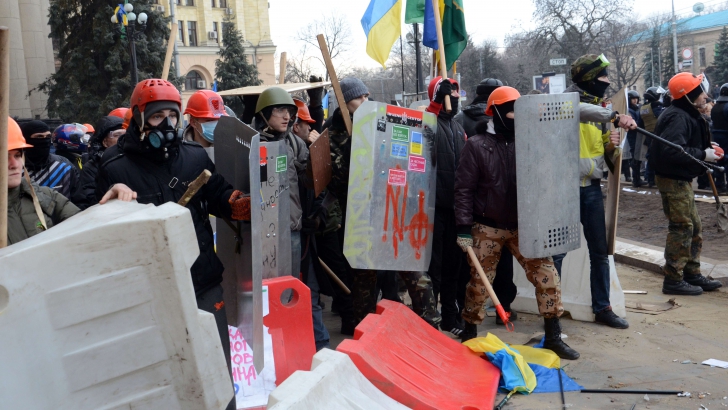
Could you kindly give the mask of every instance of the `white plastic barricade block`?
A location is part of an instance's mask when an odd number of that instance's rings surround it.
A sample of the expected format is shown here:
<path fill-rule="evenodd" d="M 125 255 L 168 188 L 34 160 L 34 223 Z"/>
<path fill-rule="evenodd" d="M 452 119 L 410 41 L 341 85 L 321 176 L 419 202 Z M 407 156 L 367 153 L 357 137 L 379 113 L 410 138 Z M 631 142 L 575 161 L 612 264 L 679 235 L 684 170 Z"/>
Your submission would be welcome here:
<path fill-rule="evenodd" d="M 233 391 L 214 317 L 209 313 L 198 310 L 189 270 L 199 253 L 193 225 L 188 209 L 169 203 L 158 207 L 113 201 L 108 204 L 93 207 L 47 231 L 0 251 L 0 387 L 1 407 L 11 409 L 107 409 L 223 409 L 232 397 Z"/>
<path fill-rule="evenodd" d="M 579 249 L 568 252 L 562 263 L 561 285 L 562 289 L 562 301 L 565 311 L 569 312 L 574 320 L 594 322 L 594 316 L 591 306 L 590 271 L 590 264 L 587 243 L 582 230 L 581 245 Z M 514 258 L 514 282 L 518 288 L 516 299 L 510 307 L 516 311 L 539 314 L 536 302 L 534 286 L 527 279 L 525 273 L 520 265 Z M 610 268 L 610 301 L 613 312 L 622 318 L 626 317 L 625 301 L 623 291 L 616 270 L 613 256 L 608 256 Z"/>
<path fill-rule="evenodd" d="M 374 386 L 357 368 L 349 356 L 343 353 L 328 349 L 322 349 L 314 355 L 311 372 L 296 371 L 272 392 L 268 399 L 267 410 L 307 410 L 311 409 L 328 410 L 364 409 L 371 410 L 403 410 L 407 407 L 390 398 Z"/>

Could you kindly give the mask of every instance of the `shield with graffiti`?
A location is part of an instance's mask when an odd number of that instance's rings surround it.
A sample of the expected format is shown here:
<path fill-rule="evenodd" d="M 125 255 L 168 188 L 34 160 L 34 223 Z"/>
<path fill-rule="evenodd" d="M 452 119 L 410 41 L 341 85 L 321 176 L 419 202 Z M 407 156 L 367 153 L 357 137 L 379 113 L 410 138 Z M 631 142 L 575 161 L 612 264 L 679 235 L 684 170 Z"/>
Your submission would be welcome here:
<path fill-rule="evenodd" d="M 436 172 L 432 159 L 433 153 L 431 148 L 437 125 L 436 115 L 376 102 L 365 102 L 355 111 L 353 127 L 344 248 L 344 254 L 352 267 L 358 269 L 413 271 L 426 271 L 430 264 L 435 205 Z"/>

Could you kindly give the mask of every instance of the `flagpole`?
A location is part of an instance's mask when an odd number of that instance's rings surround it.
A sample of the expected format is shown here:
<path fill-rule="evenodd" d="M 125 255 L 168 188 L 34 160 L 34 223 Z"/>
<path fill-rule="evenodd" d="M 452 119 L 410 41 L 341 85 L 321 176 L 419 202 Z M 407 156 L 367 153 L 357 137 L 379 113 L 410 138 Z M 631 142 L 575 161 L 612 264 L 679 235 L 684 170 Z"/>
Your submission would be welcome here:
<path fill-rule="evenodd" d="M 444 43 L 442 31 L 442 25 L 439 8 L 439 0 L 431 0 L 432 4 L 437 35 L 438 42 L 439 56 L 439 62 L 441 74 L 443 80 L 447 79 L 447 72 L 445 52 L 444 47 Z M 444 100 L 445 106 L 445 110 L 449 113 L 452 109 L 450 101 L 450 96 L 446 95 Z"/>

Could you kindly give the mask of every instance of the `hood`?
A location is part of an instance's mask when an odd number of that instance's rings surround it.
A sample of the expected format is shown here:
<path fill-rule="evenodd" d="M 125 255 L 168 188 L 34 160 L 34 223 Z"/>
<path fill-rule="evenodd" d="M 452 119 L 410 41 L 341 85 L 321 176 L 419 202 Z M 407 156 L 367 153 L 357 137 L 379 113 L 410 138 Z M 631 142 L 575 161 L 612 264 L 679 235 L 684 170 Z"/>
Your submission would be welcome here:
<path fill-rule="evenodd" d="M 466 115 L 472 119 L 476 121 L 489 119 L 490 117 L 485 114 L 485 110 L 487 106 L 487 103 L 483 102 L 482 103 L 472 104 L 462 109 L 464 115 Z"/>
<path fill-rule="evenodd" d="M 603 99 L 592 95 L 588 93 L 575 84 L 573 84 L 564 91 L 565 93 L 576 92 L 579 94 L 580 102 L 585 103 L 596 105 L 600 105 Z"/>
<path fill-rule="evenodd" d="M 121 128 L 123 123 L 123 119 L 118 117 L 112 116 L 103 116 L 95 125 L 95 131 L 93 134 L 90 142 L 92 143 L 96 142 L 100 144 L 104 137 L 111 131 Z"/>

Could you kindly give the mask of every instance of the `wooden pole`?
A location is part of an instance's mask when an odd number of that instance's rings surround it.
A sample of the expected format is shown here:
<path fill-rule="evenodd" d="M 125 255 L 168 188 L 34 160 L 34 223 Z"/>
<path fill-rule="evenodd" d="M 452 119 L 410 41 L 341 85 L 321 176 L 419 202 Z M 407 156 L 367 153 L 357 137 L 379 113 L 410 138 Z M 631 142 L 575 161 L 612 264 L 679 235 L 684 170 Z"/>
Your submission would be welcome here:
<path fill-rule="evenodd" d="M 442 31 L 442 26 L 439 8 L 439 0 L 431 0 L 432 3 L 437 34 L 439 54 L 439 63 L 441 75 L 443 80 L 448 78 L 447 74 L 446 59 L 444 47 L 444 43 Z M 445 106 L 445 110 L 449 113 L 452 109 L 450 101 L 450 96 L 446 95 L 444 100 Z"/>
<path fill-rule="evenodd" d="M 321 265 L 329 276 L 347 295 L 351 294 L 350 290 L 326 264 L 320 257 L 319 261 Z"/>
<path fill-rule="evenodd" d="M 341 89 L 340 84 L 332 63 L 329 51 L 324 38 L 323 34 L 318 34 L 317 38 L 328 73 L 336 96 L 337 101 L 343 117 L 347 131 L 350 137 L 352 134 L 352 123 L 348 109 Z"/>
<path fill-rule="evenodd" d="M 4 26 L 0 28 L 0 248 L 7 247 L 7 226 L 8 204 L 8 134 L 9 100 L 9 29 Z"/>
<path fill-rule="evenodd" d="M 176 41 L 176 37 L 178 32 L 178 22 L 173 22 L 171 27 L 171 31 L 167 47 L 163 68 L 161 79 L 167 80 L 168 78 L 171 61 L 173 55 L 174 47 Z"/>
<path fill-rule="evenodd" d="M 488 279 L 481 266 L 479 261 L 472 248 L 470 246 L 466 249 L 472 263 L 484 284 L 488 294 L 492 300 L 497 313 L 500 317 L 508 331 L 513 331 L 514 326 L 509 319 L 509 314 L 504 310 Z"/>
<path fill-rule="evenodd" d="M 279 84 L 284 84 L 285 82 L 285 76 L 287 65 L 287 54 L 286 52 L 282 52 L 280 58 L 280 62 L 279 67 L 280 71 L 279 80 Z"/>
<path fill-rule="evenodd" d="M 608 188 L 605 209 L 605 217 L 607 236 L 608 255 L 614 255 L 616 241 L 619 198 L 621 189 L 620 184 L 622 157 L 621 153 L 615 158 L 613 166 L 613 172 L 609 175 L 607 184 Z M 620 90 L 613 99 L 613 109 L 621 113 L 628 113 L 627 105 L 626 88 Z M 624 131 L 620 129 L 620 142 L 625 138 Z"/>
<path fill-rule="evenodd" d="M 189 202 L 196 194 L 202 186 L 206 184 L 211 176 L 211 172 L 209 170 L 205 169 L 193 182 L 188 185 L 188 188 L 182 197 L 178 201 L 178 205 L 186 206 Z"/>

